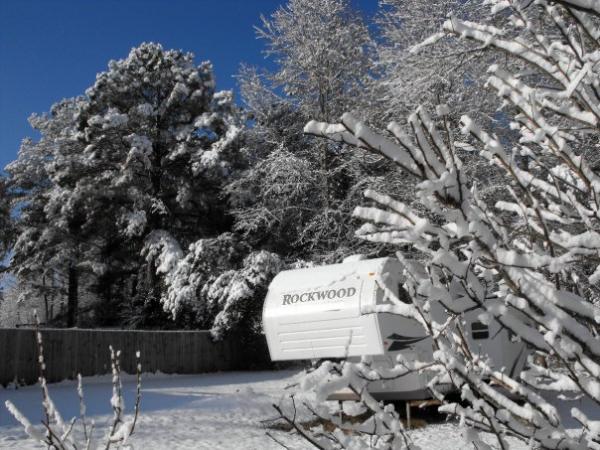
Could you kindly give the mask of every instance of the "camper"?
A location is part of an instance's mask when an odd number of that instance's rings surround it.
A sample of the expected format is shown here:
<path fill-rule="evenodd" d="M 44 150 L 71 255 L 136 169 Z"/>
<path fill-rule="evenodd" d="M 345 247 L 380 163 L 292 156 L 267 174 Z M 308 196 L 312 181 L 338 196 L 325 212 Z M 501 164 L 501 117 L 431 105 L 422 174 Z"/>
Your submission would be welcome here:
<path fill-rule="evenodd" d="M 392 367 L 399 353 L 408 360 L 432 361 L 433 343 L 417 320 L 386 313 L 362 314 L 365 308 L 386 302 L 383 286 L 391 290 L 402 301 L 411 302 L 403 286 L 403 265 L 395 258 L 351 260 L 338 264 L 284 271 L 278 274 L 270 284 L 263 308 L 263 324 L 272 361 L 346 358 L 358 360 L 362 356 L 371 356 L 377 365 Z M 507 331 L 493 320 L 487 325 L 477 319 L 481 311 L 474 310 L 464 314 L 471 347 L 488 354 L 501 364 L 507 373 L 513 373 L 522 368 L 526 357 L 523 344 L 511 341 Z M 390 381 L 372 382 L 367 389 L 375 398 L 386 400 L 416 400 L 431 397 L 426 387 L 429 380 L 425 375 L 412 374 Z"/>

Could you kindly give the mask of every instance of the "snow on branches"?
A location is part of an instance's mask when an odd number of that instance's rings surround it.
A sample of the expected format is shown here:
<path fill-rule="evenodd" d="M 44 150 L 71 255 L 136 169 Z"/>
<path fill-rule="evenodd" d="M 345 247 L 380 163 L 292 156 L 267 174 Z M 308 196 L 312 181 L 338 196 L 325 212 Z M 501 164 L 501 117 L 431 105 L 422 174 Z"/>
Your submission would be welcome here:
<path fill-rule="evenodd" d="M 81 375 L 78 374 L 77 392 L 79 400 L 79 417 L 74 417 L 66 423 L 49 394 L 46 379 L 46 369 L 42 334 L 39 328 L 39 320 L 34 310 L 35 319 L 37 324 L 35 332 L 38 351 L 38 362 L 40 373 L 39 380 L 42 392 L 42 405 L 44 414 L 41 430 L 35 427 L 19 410 L 13 403 L 7 400 L 5 406 L 12 415 L 23 427 L 29 438 L 44 445 L 48 448 L 69 450 L 84 449 L 88 450 L 118 448 L 128 448 L 127 441 L 134 431 L 139 415 L 141 396 L 141 374 L 140 351 L 136 352 L 137 363 L 136 368 L 137 379 L 136 398 L 133 417 L 128 418 L 124 416 L 125 406 L 122 390 L 120 358 L 120 351 L 115 351 L 111 345 L 110 350 L 112 377 L 112 395 L 110 402 L 113 412 L 113 418 L 108 424 L 108 429 L 99 440 L 96 435 L 97 433 L 95 421 L 86 419 L 86 408 Z"/>
<path fill-rule="evenodd" d="M 216 92 L 212 66 L 208 61 L 195 65 L 193 53 L 163 49 L 160 44 L 144 43 L 132 49 L 125 58 L 109 62 L 107 70 L 98 74 L 94 83 L 83 96 L 56 103 L 49 114 L 31 117 L 31 124 L 42 135 L 38 141 L 24 140 L 17 160 L 7 167 L 12 204 L 20 212 L 16 218 L 14 254 L 11 265 L 21 284 L 36 297 L 68 295 L 67 325 L 72 326 L 81 321 L 123 320 L 135 323 L 134 314 L 125 311 L 128 305 L 145 305 L 161 299 L 164 275 L 183 255 L 183 250 L 197 240 L 222 233 L 228 223 L 220 192 L 244 159 L 240 151 L 245 123 L 230 91 Z M 93 309 L 106 311 L 100 314 L 80 314 L 85 298 L 93 302 Z M 0 203 L 0 223 L 5 211 Z"/>
<path fill-rule="evenodd" d="M 489 68 L 488 86 L 500 97 L 519 138 L 513 145 L 485 131 L 466 115 L 460 121 L 466 144 L 477 149 L 475 154 L 504 173 L 506 197 L 493 203 L 482 198 L 478 184 L 465 176 L 455 140 L 448 125 L 447 108 L 439 107 L 434 121 L 423 107 L 409 116 L 405 126 L 392 122 L 387 128 L 389 136 L 380 135 L 348 113 L 336 124 L 309 122 L 304 131 L 381 154 L 418 179 L 417 197 L 426 212 L 370 190 L 365 193 L 375 206 L 356 208 L 354 215 L 367 222 L 357 232 L 363 239 L 413 247 L 423 258 L 410 259 L 399 252 L 398 257 L 405 265 L 406 287 L 428 333 L 434 338 L 434 362 L 425 369 L 434 373 L 434 380 L 450 379 L 466 403 L 446 403 L 441 410 L 459 416 L 466 425 L 495 434 L 499 448 L 508 448 L 508 436 L 545 448 L 583 449 L 600 448 L 600 423 L 574 407 L 569 414 L 581 427 L 567 433 L 564 416 L 544 397 L 543 391 L 556 391 L 585 399 L 600 409 L 600 309 L 595 302 L 600 271 L 600 180 L 596 167 L 588 162 L 588 146 L 598 145 L 600 109 L 600 13 L 591 1 L 492 2 L 492 16 L 502 14 L 501 27 L 450 19 L 444 25 L 444 31 L 504 53 L 525 63 L 528 70 L 515 73 L 497 63 Z M 489 355 L 482 357 L 470 348 L 461 325 L 464 311 L 473 305 L 481 309 L 481 320 L 494 319 L 545 358 L 530 358 L 527 370 L 510 377 Z M 443 324 L 431 312 L 441 304 L 450 316 Z M 347 444 L 330 435 L 329 447 L 348 448 Z M 443 398 L 433 382 L 429 386 L 435 396 Z M 348 384 L 354 375 L 337 376 Z M 361 371 L 360 365 L 347 371 L 355 374 Z M 405 362 L 397 362 L 398 371 L 406 368 Z"/>
<path fill-rule="evenodd" d="M 277 254 L 261 250 L 244 255 L 248 250 L 232 233 L 224 233 L 215 238 L 201 239 L 189 245 L 187 252 L 183 252 L 172 237 L 162 229 L 149 235 L 144 252 L 149 261 L 155 261 L 157 272 L 164 275 L 166 288 L 161 298 L 163 306 L 174 318 L 183 311 L 192 310 L 201 326 L 210 328 L 214 339 L 220 339 L 229 331 L 260 333 L 260 317 L 262 302 L 268 285 L 272 279 L 283 267 L 283 262 Z"/>
<path fill-rule="evenodd" d="M 298 102 L 301 109 L 308 114 L 321 120 L 329 120 L 350 108 L 356 108 L 356 104 L 369 81 L 373 63 L 371 58 L 374 48 L 374 44 L 369 35 L 368 29 L 358 14 L 353 11 L 346 0 L 289 0 L 285 5 L 278 8 L 270 18 L 261 17 L 263 26 L 256 28 L 257 36 L 265 40 L 267 44 L 266 55 L 275 57 L 280 69 L 270 76 L 276 86 L 280 86 L 285 94 Z"/>

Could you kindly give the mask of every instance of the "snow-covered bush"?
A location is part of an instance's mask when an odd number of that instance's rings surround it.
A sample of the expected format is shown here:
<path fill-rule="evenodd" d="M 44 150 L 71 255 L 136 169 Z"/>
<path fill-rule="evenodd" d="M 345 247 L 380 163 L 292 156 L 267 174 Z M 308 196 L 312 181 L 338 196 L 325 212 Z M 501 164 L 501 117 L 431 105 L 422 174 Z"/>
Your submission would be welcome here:
<path fill-rule="evenodd" d="M 262 330 L 261 317 L 263 302 L 269 284 L 273 278 L 283 267 L 282 261 L 278 255 L 264 251 L 258 251 L 252 253 L 245 258 L 240 269 L 226 271 L 204 286 L 203 291 L 209 308 L 213 308 L 217 313 L 212 324 L 211 333 L 216 338 L 220 338 L 227 332 L 235 330 L 243 334 L 257 335 Z"/>
<path fill-rule="evenodd" d="M 244 172 L 243 176 L 227 186 L 228 197 L 235 220 L 234 228 L 252 245 L 265 245 L 274 250 L 283 251 L 294 246 L 306 225 L 320 206 L 318 198 L 319 188 L 319 180 L 312 164 L 303 158 L 281 148 L 274 150 L 263 159 L 259 160 Z M 285 145 L 282 141 L 280 147 Z"/>
<path fill-rule="evenodd" d="M 44 445 L 49 449 L 60 449 L 69 450 L 84 449 L 95 450 L 115 448 L 133 448 L 126 443 L 134 431 L 139 415 L 141 396 L 141 373 L 140 352 L 136 353 L 137 362 L 136 366 L 137 378 L 136 400 L 133 417 L 125 417 L 125 406 L 122 389 L 120 359 L 120 351 L 110 347 L 110 352 L 112 375 L 112 395 L 110 402 L 113 412 L 113 416 L 105 431 L 95 430 L 95 421 L 86 419 L 86 409 L 81 375 L 78 375 L 77 391 L 79 399 L 79 417 L 75 417 L 68 421 L 65 421 L 53 401 L 49 393 L 45 376 L 46 370 L 42 334 L 38 327 L 36 331 L 36 339 L 38 351 L 38 364 L 40 372 L 39 382 L 42 390 L 42 406 L 44 414 L 41 427 L 34 426 L 18 409 L 13 403 L 8 400 L 4 403 L 8 410 L 23 427 L 29 438 Z"/>
<path fill-rule="evenodd" d="M 219 339 L 229 332 L 236 331 L 243 335 L 254 336 L 261 331 L 261 318 L 262 304 L 268 285 L 272 279 L 283 267 L 283 262 L 277 254 L 264 251 L 252 251 L 232 233 L 224 233 L 214 238 L 201 239 L 191 244 L 183 257 L 180 249 L 173 247 L 171 241 L 160 239 L 160 235 L 154 239 L 155 245 L 148 250 L 157 253 L 156 259 L 159 269 L 165 274 L 166 290 L 162 300 L 165 307 L 174 318 L 185 311 L 194 315 L 193 321 L 202 327 L 210 329 L 214 338 Z"/>
<path fill-rule="evenodd" d="M 30 325 L 34 323 L 34 318 L 33 311 L 37 309 L 44 310 L 43 300 L 37 296 L 26 295 L 31 293 L 31 289 L 23 289 L 23 285 L 12 280 L 9 280 L 0 278 L 3 284 L 2 293 L 0 297 L 0 327 L 5 327 L 12 328 L 24 324 Z"/>
<path fill-rule="evenodd" d="M 18 289 L 14 282 L 9 285 L 3 287 L 0 297 L 0 327 L 14 327 L 21 322 L 21 315 L 20 306 L 18 302 L 18 298 L 19 294 Z"/>
<path fill-rule="evenodd" d="M 457 142 L 447 123 L 448 107 L 438 106 L 434 121 L 423 107 L 409 116 L 405 125 L 390 123 L 388 136 L 381 136 L 348 113 L 336 124 L 310 122 L 305 131 L 381 154 L 419 180 L 416 192 L 423 211 L 371 190 L 365 193 L 374 205 L 356 208 L 355 215 L 367 222 L 357 231 L 361 238 L 413 248 L 420 257 L 410 258 L 397 252 L 405 267 L 405 287 L 412 299 L 410 306 L 393 297 L 385 310 L 417 320 L 434 340 L 434 361 L 398 361 L 396 367 L 388 371 L 374 370 L 366 357 L 360 364 L 326 363 L 306 379 L 306 387 L 316 386 L 320 397 L 347 384 L 362 398 L 362 404 L 374 414 L 358 425 L 340 424 L 341 428 L 351 428 L 355 434 L 304 431 L 323 448 L 357 448 L 375 439 L 376 448 L 410 447 L 394 411 L 383 409 L 364 391 L 366 380 L 394 377 L 414 371 L 434 373 L 429 387 L 436 398 L 446 399 L 435 387 L 439 381 L 451 381 L 464 402 L 443 404 L 441 411 L 458 416 L 469 431 L 466 438 L 477 448 L 490 448 L 480 437 L 479 430 L 494 434 L 498 448 L 509 448 L 508 437 L 522 440 L 535 448 L 570 449 L 600 448 L 600 423 L 575 406 L 565 413 L 549 402 L 545 393 L 556 390 L 561 396 L 579 398 L 600 409 L 600 308 L 595 304 L 600 274 L 600 181 L 597 165 L 589 163 L 591 150 L 597 151 L 600 113 L 600 3 L 575 0 L 491 1 L 492 17 L 501 27 L 450 19 L 443 24 L 445 32 L 503 52 L 507 56 L 488 68 L 488 85 L 502 100 L 506 113 L 511 115 L 510 127 L 519 132 L 519 142 L 511 146 L 481 128 L 467 115 L 460 118 L 465 142 Z M 524 371 L 511 378 L 491 357 L 470 349 L 463 326 L 463 313 L 471 307 L 481 308 L 480 321 L 493 319 L 537 353 Z M 472 149 L 473 155 L 495 166 L 504 174 L 506 197 L 493 203 L 482 199 L 477 183 L 465 176 L 461 159 L 457 157 L 457 147 Z M 511 73 L 508 67 L 512 59 L 522 59 L 528 70 Z M 431 313 L 441 304 L 449 315 L 441 324 Z M 312 411 L 335 422 L 335 415 L 320 408 Z M 567 431 L 565 422 L 573 418 L 580 427 Z M 289 407 L 282 414 L 289 418 L 292 411 Z"/>

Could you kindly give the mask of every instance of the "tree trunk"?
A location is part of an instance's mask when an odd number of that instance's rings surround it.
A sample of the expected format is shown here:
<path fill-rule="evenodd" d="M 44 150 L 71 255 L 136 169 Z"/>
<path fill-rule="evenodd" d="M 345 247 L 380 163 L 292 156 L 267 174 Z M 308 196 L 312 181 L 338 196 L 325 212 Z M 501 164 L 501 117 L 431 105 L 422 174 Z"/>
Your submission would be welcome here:
<path fill-rule="evenodd" d="M 78 269 L 74 266 L 70 266 L 68 272 L 68 294 L 67 317 L 67 327 L 75 327 L 77 323 L 78 297 Z"/>
<path fill-rule="evenodd" d="M 156 272 L 156 265 L 154 261 L 150 261 L 147 266 L 147 276 L 148 286 L 149 292 L 155 301 L 159 300 L 161 295 L 159 281 L 158 276 Z"/>
<path fill-rule="evenodd" d="M 44 301 L 45 315 L 45 322 L 46 324 L 50 321 L 49 312 L 48 291 L 48 287 L 46 285 L 46 277 L 45 274 L 42 278 L 43 294 Z"/>

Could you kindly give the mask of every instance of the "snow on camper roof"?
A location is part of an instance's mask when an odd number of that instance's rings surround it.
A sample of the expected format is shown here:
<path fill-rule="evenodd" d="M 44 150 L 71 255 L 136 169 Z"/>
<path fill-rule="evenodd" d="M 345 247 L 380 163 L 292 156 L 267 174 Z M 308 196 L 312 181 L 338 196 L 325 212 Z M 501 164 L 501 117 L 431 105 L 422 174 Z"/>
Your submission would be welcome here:
<path fill-rule="evenodd" d="M 368 276 L 369 273 L 376 274 L 380 274 L 386 263 L 393 259 L 391 258 L 379 258 L 375 259 L 367 259 L 336 264 L 319 266 L 283 271 L 278 274 L 271 282 L 269 289 L 282 290 L 291 290 L 295 287 L 304 289 L 309 288 L 324 288 L 356 276 Z"/>

